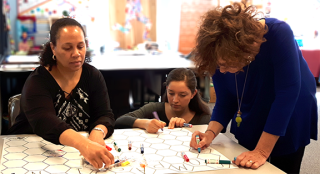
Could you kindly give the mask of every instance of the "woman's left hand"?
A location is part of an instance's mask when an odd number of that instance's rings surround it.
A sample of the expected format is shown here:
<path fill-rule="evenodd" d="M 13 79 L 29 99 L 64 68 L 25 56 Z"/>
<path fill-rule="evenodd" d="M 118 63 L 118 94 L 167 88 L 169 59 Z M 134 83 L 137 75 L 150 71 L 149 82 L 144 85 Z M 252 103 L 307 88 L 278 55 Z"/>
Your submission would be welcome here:
<path fill-rule="evenodd" d="M 182 127 L 185 122 L 186 124 L 186 121 L 182 118 L 176 117 L 172 117 L 170 120 L 168 127 L 168 129 L 172 129 L 176 127 Z"/>
<path fill-rule="evenodd" d="M 103 146 L 106 146 L 106 144 L 105 144 L 103 135 L 100 133 L 102 132 L 92 131 L 89 136 L 88 139 L 89 139 L 94 142 L 96 142 Z"/>
<path fill-rule="evenodd" d="M 241 154 L 235 159 L 237 160 L 232 162 L 236 164 L 236 165 L 249 168 L 256 169 L 263 165 L 266 162 L 267 158 L 263 151 L 255 149 L 256 150 L 244 152 Z"/>

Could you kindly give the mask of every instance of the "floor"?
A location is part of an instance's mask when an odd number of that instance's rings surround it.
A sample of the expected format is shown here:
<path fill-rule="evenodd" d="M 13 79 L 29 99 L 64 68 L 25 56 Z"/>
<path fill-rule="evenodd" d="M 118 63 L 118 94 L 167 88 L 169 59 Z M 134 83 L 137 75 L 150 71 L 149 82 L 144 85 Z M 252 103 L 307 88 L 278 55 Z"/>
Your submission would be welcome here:
<path fill-rule="evenodd" d="M 311 140 L 311 143 L 306 147 L 305 152 L 301 166 L 300 174 L 318 174 L 320 170 L 319 160 L 318 160 L 320 156 L 320 140 L 317 141 Z M 317 91 L 316 95 L 318 106 L 318 115 L 320 115 L 320 87 L 317 87 Z M 224 134 L 236 142 L 238 141 L 234 138 L 233 134 L 230 133 L 230 123 L 227 128 L 227 132 Z M 318 119 L 318 138 L 319 140 L 320 130 L 320 119 Z M 209 103 L 209 106 L 212 110 L 214 106 L 214 103 Z"/>
<path fill-rule="evenodd" d="M 311 140 L 311 143 L 306 147 L 304 156 L 301 167 L 301 174 L 318 174 L 320 170 L 320 163 L 318 159 L 319 159 L 320 155 L 320 140 L 317 141 Z M 317 91 L 316 95 L 318 108 L 318 138 L 319 140 L 320 132 L 320 121 L 319 117 L 320 113 L 320 87 L 317 87 Z"/>

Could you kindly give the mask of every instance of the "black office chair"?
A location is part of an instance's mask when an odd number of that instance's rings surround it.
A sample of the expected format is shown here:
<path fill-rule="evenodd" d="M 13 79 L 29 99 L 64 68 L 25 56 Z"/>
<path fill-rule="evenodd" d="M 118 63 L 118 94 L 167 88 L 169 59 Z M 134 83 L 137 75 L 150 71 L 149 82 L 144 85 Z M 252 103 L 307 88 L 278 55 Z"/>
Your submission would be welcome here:
<path fill-rule="evenodd" d="M 21 94 L 16 94 L 18 95 L 15 95 L 9 98 L 8 103 L 9 122 L 8 128 L 10 128 L 15 122 L 16 117 L 19 115 L 20 111 L 20 102 Z"/>

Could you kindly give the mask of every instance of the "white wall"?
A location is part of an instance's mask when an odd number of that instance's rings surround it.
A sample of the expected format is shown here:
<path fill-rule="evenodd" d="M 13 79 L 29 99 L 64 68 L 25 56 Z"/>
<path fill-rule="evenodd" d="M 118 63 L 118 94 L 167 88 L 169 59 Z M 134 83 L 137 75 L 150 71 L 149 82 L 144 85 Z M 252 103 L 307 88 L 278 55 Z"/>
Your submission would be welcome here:
<path fill-rule="evenodd" d="M 100 50 L 99 48 L 104 45 L 108 45 L 111 39 L 109 29 L 110 31 L 109 22 L 109 0 L 91 0 L 89 12 L 91 15 L 95 17 L 95 18 L 94 22 L 91 21 L 87 21 L 87 34 L 89 41 L 89 47 L 99 52 Z"/>
<path fill-rule="evenodd" d="M 180 0 L 157 0 L 157 30 L 156 28 L 157 34 L 157 41 L 159 44 L 163 44 L 167 41 L 168 42 L 170 47 L 170 51 L 178 51 L 179 45 L 180 24 L 181 12 L 181 5 L 182 1 Z"/>
<path fill-rule="evenodd" d="M 319 39 L 314 39 L 314 30 L 320 31 L 320 2 L 316 0 L 309 0 L 305 1 L 297 0 L 271 0 L 271 10 L 270 17 L 276 18 L 281 20 L 285 20 L 289 24 L 293 31 L 296 37 L 303 40 L 303 47 L 315 47 L 320 48 L 320 43 Z"/>

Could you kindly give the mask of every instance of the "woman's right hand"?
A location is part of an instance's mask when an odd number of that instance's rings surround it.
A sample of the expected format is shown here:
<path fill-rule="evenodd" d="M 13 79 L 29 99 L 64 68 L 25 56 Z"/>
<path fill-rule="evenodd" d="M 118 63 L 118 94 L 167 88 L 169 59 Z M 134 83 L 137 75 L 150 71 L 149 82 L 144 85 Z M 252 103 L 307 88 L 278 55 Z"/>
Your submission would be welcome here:
<path fill-rule="evenodd" d="M 157 131 L 161 128 L 164 128 L 166 125 L 166 123 L 158 120 L 156 119 L 151 119 L 153 120 L 148 120 L 145 125 L 145 128 L 148 133 L 154 133 L 159 132 Z"/>
<path fill-rule="evenodd" d="M 94 142 L 88 139 L 89 140 L 85 142 L 82 147 L 78 149 L 83 157 L 94 167 L 98 169 L 102 167 L 104 162 L 106 167 L 112 164 L 114 164 L 114 159 L 113 155 L 109 152 L 105 146 L 103 146 L 96 142 Z"/>
<path fill-rule="evenodd" d="M 190 147 L 193 147 L 194 149 L 198 149 L 199 146 L 202 150 L 208 147 L 211 143 L 215 137 L 212 133 L 208 132 L 204 133 L 198 132 L 200 131 L 195 131 L 192 135 L 192 137 L 190 143 Z M 199 144 L 197 144 L 196 139 L 197 134 L 199 136 L 200 140 Z"/>

